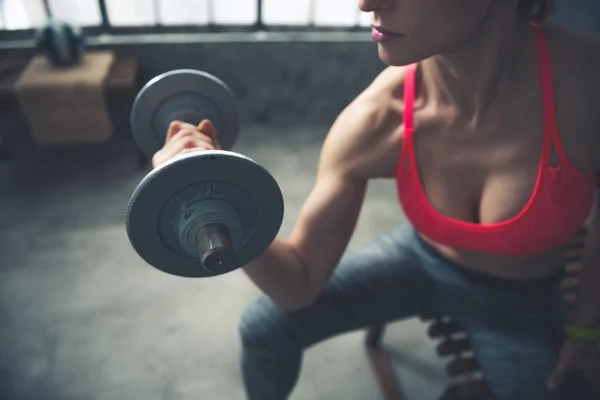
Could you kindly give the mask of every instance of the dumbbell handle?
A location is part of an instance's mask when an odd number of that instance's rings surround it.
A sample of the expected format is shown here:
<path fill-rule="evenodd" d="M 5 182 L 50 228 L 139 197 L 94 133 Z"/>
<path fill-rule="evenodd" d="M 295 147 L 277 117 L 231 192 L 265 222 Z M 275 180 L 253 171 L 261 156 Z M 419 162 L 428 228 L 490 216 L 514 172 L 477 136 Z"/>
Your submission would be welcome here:
<path fill-rule="evenodd" d="M 234 252 L 229 232 L 226 227 L 220 224 L 208 224 L 199 230 L 196 236 L 198 249 L 198 253 L 202 267 L 206 270 L 212 273 L 216 273 L 222 270 L 230 270 L 234 261 Z"/>
<path fill-rule="evenodd" d="M 234 261 L 234 252 L 229 232 L 226 227 L 220 224 L 210 224 L 200 229 L 196 237 L 201 264 L 204 269 L 210 272 L 219 272 L 219 270 L 230 269 Z M 202 131 L 210 120 L 202 120 L 197 126 L 198 130 Z"/>

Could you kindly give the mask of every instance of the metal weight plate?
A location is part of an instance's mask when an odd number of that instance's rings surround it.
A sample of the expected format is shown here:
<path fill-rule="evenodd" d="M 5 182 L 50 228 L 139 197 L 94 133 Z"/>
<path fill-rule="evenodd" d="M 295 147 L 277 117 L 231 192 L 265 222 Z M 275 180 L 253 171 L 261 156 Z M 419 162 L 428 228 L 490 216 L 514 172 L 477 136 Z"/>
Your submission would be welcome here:
<path fill-rule="evenodd" d="M 227 150 L 231 149 L 236 141 L 240 128 L 240 119 L 237 101 L 233 93 L 225 83 L 208 73 L 191 69 L 182 69 L 167 72 L 152 79 L 140 90 L 133 104 L 131 115 L 131 125 L 134 138 L 144 153 L 151 157 L 164 146 L 168 126 L 174 120 L 180 120 L 196 125 L 203 119 L 210 119 L 217 129 L 218 139 L 222 149 Z"/>
<path fill-rule="evenodd" d="M 284 210 L 282 193 L 277 183 L 270 173 L 251 159 L 237 153 L 215 150 L 181 155 L 151 171 L 140 183 L 131 197 L 126 216 L 126 223 L 129 239 L 136 252 L 149 264 L 162 271 L 173 275 L 185 277 L 208 277 L 220 275 L 244 266 L 265 251 L 279 232 Z M 232 268 L 214 273 L 206 271 L 201 265 L 199 258 L 191 256 L 182 249 L 179 240 L 177 223 L 187 206 L 205 199 L 216 199 L 229 202 L 237 212 L 243 229 L 243 238 L 234 244 L 235 260 Z"/>

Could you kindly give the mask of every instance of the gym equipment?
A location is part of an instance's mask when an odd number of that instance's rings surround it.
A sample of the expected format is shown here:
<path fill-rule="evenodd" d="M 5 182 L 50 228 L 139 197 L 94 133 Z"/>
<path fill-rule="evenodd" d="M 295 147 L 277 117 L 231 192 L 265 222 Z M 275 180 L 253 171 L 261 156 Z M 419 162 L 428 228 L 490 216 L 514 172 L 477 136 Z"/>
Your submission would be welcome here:
<path fill-rule="evenodd" d="M 131 115 L 131 124 L 134 138 L 142 151 L 151 157 L 164 146 L 169 124 L 175 120 L 184 121 L 197 126 L 203 119 L 210 119 L 219 135 L 219 143 L 222 149 L 228 150 L 232 148 L 237 139 L 240 125 L 237 101 L 234 95 L 227 85 L 217 78 L 203 71 L 187 69 L 182 69 L 164 73 L 151 80 L 141 89 L 134 102 Z"/>
<path fill-rule="evenodd" d="M 149 264 L 166 273 L 184 277 L 208 277 L 220 275 L 242 267 L 264 252 L 278 234 L 283 217 L 283 198 L 278 184 L 268 171 L 248 157 L 229 151 L 237 139 L 240 125 L 236 99 L 225 83 L 205 72 L 187 69 L 171 71 L 154 78 L 142 88 L 135 100 L 131 116 L 133 135 L 142 150 L 150 157 L 163 146 L 169 124 L 175 119 L 195 124 L 209 118 L 215 126 L 222 150 L 201 151 L 180 155 L 159 166 L 144 177 L 133 193 L 127 209 L 126 223 L 129 239 L 136 252 Z"/>
<path fill-rule="evenodd" d="M 35 36 L 35 45 L 38 51 L 46 56 L 54 67 L 66 67 L 78 65 L 82 60 L 85 48 L 85 38 L 81 30 L 77 27 L 71 24 L 62 21 L 50 20 L 49 22 L 37 30 Z"/>

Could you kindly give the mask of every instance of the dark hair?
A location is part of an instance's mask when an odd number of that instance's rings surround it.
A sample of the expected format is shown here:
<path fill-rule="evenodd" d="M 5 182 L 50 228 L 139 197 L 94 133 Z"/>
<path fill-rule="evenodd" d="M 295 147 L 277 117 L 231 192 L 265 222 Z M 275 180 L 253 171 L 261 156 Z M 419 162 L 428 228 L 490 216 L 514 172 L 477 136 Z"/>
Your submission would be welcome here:
<path fill-rule="evenodd" d="M 529 21 L 538 22 L 542 21 L 552 13 L 553 7 L 553 0 L 518 0 L 517 11 L 518 16 L 525 19 Z"/>

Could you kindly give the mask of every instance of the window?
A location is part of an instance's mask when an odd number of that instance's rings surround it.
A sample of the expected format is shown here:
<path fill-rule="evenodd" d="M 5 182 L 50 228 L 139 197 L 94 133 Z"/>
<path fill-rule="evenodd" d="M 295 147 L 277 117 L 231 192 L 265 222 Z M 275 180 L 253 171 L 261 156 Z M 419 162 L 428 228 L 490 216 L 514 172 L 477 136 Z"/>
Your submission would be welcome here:
<path fill-rule="evenodd" d="M 221 25 L 252 25 L 256 23 L 258 18 L 258 0 L 210 0 L 213 10 L 213 23 Z"/>
<path fill-rule="evenodd" d="M 296 0 L 292 1 L 272 0 L 263 0 L 263 22 L 267 25 L 307 25 L 311 20 L 312 12 L 311 8 L 312 4 L 312 0 Z"/>
<path fill-rule="evenodd" d="M 158 21 L 164 25 L 207 25 L 211 20 L 212 14 L 213 14 L 209 0 L 172 0 L 166 1 L 164 0 L 159 2 L 157 16 Z"/>
<path fill-rule="evenodd" d="M 343 28 L 369 25 L 369 16 L 357 9 L 356 0 L 296 0 L 290 1 L 272 0 L 198 0 L 0 0 L 0 30 L 30 30 L 47 22 L 46 6 L 53 17 L 76 24 L 82 27 L 100 27 L 104 25 L 113 28 L 144 28 L 161 27 L 165 29 L 173 27 L 237 26 L 253 27 L 258 23 L 259 14 L 265 26 L 285 26 L 300 27 L 305 26 Z M 103 19 L 103 8 L 106 12 Z"/>
<path fill-rule="evenodd" d="M 263 20 L 266 25 L 295 25 L 299 26 L 310 25 L 330 27 L 348 27 L 360 25 L 363 20 L 362 12 L 358 10 L 355 0 L 296 0 L 292 1 L 272 0 L 263 0 Z"/>
<path fill-rule="evenodd" d="M 25 1 L 21 0 L 4 0 L 0 2 L 0 13 L 2 17 L 2 25 L 3 29 L 12 30 L 16 30 L 29 29 L 34 26 L 42 25 L 46 20 L 46 15 L 43 3 L 41 0 L 29 0 Z"/>
<path fill-rule="evenodd" d="M 151 0 L 106 0 L 106 6 L 110 23 L 114 26 L 149 26 L 156 25 L 159 12 L 158 2 Z"/>
<path fill-rule="evenodd" d="M 345 1 L 333 0 L 320 0 L 315 1 L 314 10 L 314 25 L 335 26 L 353 26 L 358 25 L 361 12 L 358 10 L 356 0 Z"/>
<path fill-rule="evenodd" d="M 48 0 L 48 5 L 53 16 L 57 19 L 71 22 L 83 27 L 90 26 L 97 26 L 101 24 L 102 20 L 98 1 L 82 0 Z M 133 0 L 122 1 L 122 3 L 128 3 Z M 26 3 L 32 0 L 20 0 Z"/>

